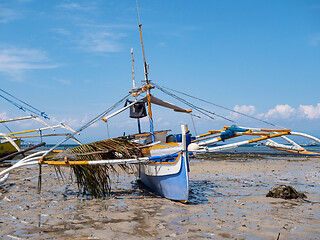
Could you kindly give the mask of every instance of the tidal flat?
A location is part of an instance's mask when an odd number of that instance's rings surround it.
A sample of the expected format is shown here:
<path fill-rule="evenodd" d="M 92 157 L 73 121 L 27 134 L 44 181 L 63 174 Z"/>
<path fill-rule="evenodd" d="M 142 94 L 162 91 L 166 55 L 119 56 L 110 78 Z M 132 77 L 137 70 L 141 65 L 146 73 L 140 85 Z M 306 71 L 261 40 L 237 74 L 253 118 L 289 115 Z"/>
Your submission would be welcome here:
<path fill-rule="evenodd" d="M 190 188 L 189 203 L 185 204 L 161 198 L 136 181 L 134 175 L 129 175 L 122 172 L 112 175 L 112 193 L 108 198 L 100 199 L 92 199 L 87 196 L 79 195 L 75 179 L 71 177 L 69 168 L 64 168 L 64 179 L 58 178 L 54 167 L 42 167 L 42 182 L 41 193 L 38 195 L 38 167 L 30 167 L 18 169 L 11 174 L 9 179 L 0 189 L 0 239 L 188 239 L 320 239 L 320 158 L 312 157 L 224 154 L 215 154 L 190 160 Z M 271 188 L 282 184 L 291 186 L 307 195 L 307 199 L 293 199 L 289 200 L 265 197 Z"/>

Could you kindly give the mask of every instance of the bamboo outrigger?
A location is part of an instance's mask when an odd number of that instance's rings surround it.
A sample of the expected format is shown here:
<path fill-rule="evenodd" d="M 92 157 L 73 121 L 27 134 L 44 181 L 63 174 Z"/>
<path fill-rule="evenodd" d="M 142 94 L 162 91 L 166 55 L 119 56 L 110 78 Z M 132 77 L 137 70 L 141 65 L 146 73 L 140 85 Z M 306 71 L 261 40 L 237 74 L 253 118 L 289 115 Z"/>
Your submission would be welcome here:
<path fill-rule="evenodd" d="M 5 161 L 3 160 L 9 159 L 18 155 L 37 148 L 34 146 L 40 147 L 45 144 L 35 145 L 23 150 L 21 148 L 21 140 L 27 138 L 41 138 L 48 137 L 65 136 L 71 133 L 58 133 L 42 134 L 49 130 L 54 131 L 58 128 L 62 128 L 72 132 L 76 132 L 74 130 L 65 124 L 61 123 L 59 125 L 51 126 L 42 120 L 37 116 L 29 116 L 17 118 L 2 120 L 0 120 L 0 124 L 19 121 L 31 120 L 35 120 L 46 126 L 46 127 L 21 131 L 6 133 L 0 133 L 0 162 Z M 77 139 L 73 138 L 76 143 L 81 144 Z M 39 134 L 31 134 L 36 132 Z"/>

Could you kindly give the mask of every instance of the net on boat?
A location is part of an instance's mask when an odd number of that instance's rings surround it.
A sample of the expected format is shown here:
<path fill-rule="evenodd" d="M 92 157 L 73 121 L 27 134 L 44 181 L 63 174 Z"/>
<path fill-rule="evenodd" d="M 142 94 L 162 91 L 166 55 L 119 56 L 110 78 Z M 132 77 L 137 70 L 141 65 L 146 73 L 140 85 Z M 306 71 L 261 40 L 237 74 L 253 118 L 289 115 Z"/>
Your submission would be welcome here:
<path fill-rule="evenodd" d="M 66 158 L 70 161 L 91 161 L 111 159 L 121 159 L 142 157 L 142 153 L 139 146 L 125 139 L 114 138 L 116 139 L 111 139 L 90 143 L 65 150 L 55 155 L 51 155 L 49 158 L 53 160 L 64 159 Z M 128 173 L 132 173 L 132 166 L 124 164 L 106 165 L 99 165 L 75 165 L 71 166 L 74 174 L 76 178 L 79 191 L 84 194 L 88 194 L 94 197 L 103 197 L 109 194 L 111 190 L 111 182 L 109 176 L 111 172 L 116 172 L 120 169 Z"/>

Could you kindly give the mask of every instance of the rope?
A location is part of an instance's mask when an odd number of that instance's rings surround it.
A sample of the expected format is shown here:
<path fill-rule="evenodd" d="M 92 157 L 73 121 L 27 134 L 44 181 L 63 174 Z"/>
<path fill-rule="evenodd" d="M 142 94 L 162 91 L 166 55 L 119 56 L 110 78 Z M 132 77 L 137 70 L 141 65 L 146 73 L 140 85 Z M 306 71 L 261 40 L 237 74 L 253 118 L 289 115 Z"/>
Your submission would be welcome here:
<path fill-rule="evenodd" d="M 189 102 L 184 99 L 183 99 L 172 93 L 164 89 L 158 85 L 154 83 L 154 86 L 161 91 L 174 98 L 180 101 L 185 104 L 201 113 L 206 116 L 214 120 L 214 119 L 211 115 L 215 115 L 216 116 L 224 119 L 233 123 L 235 123 L 236 122 L 232 120 L 223 116 L 219 115 L 215 113 L 205 109 L 197 106 Z M 212 114 L 210 115 L 208 114 Z"/>
<path fill-rule="evenodd" d="M 195 99 L 212 105 L 229 111 L 235 113 L 239 114 L 252 119 L 265 123 L 272 126 L 283 128 L 286 128 L 281 126 L 280 126 L 264 120 L 248 115 L 234 110 L 208 101 L 193 96 L 176 90 L 165 87 L 162 88 L 168 89 L 170 90 L 178 93 L 189 97 Z"/>
<path fill-rule="evenodd" d="M 139 24 L 140 26 L 140 17 L 138 4 L 138 0 L 136 0 L 137 10 L 138 26 Z"/>
<path fill-rule="evenodd" d="M 12 133 L 11 129 L 9 128 L 5 122 L 2 122 L 3 126 L 11 133 Z M 0 120 L 3 120 L 1 117 Z"/>
<path fill-rule="evenodd" d="M 127 94 L 127 95 L 117 102 L 112 106 L 97 116 L 81 127 L 76 131 L 74 133 L 70 134 L 64 139 L 58 143 L 45 153 L 44 156 L 45 156 L 57 147 L 61 145 L 61 144 L 74 137 L 74 136 L 87 128 L 102 118 L 102 117 L 110 112 L 122 103 L 132 94 L 130 93 Z"/>
<path fill-rule="evenodd" d="M 195 122 L 194 124 L 193 114 L 190 114 L 193 126 L 194 127 L 195 135 L 198 136 L 196 129 Z"/>
<path fill-rule="evenodd" d="M 39 132 L 41 143 L 43 141 L 42 136 L 42 130 L 39 130 Z"/>
<path fill-rule="evenodd" d="M 11 94 L 7 92 L 2 89 L 0 89 L 2 92 L 8 95 L 14 99 L 31 108 L 32 109 L 30 109 L 19 104 L 11 100 L 0 94 L 0 98 L 1 97 L 15 106 L 21 110 L 25 112 L 29 112 L 34 114 L 39 115 L 46 119 L 50 119 L 46 113 L 39 110 L 27 103 L 17 98 Z"/>

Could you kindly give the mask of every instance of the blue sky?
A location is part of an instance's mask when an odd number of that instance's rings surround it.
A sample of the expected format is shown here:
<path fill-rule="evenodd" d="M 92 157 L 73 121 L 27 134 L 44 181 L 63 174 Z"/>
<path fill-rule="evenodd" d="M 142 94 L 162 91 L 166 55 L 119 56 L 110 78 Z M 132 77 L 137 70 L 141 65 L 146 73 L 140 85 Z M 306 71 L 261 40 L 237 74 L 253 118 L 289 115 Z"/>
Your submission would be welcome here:
<path fill-rule="evenodd" d="M 215 103 L 294 130 L 310 133 L 320 136 L 320 66 L 320 1 L 305 1 L 287 0 L 281 1 L 255 1 L 251 0 L 235 1 L 208 1 L 174 0 L 150 1 L 140 0 L 139 5 L 147 61 L 150 65 L 150 79 L 162 86 L 166 86 L 207 100 Z M 105 0 L 73 1 L 13 0 L 0 2 L 0 76 L 1 88 L 45 112 L 53 119 L 64 122 L 76 129 L 123 97 L 132 86 L 130 49 L 134 47 L 135 63 L 135 72 L 137 81 L 143 79 L 143 68 L 135 0 L 109 1 Z M 154 107 L 155 129 L 169 128 L 178 131 L 181 123 L 192 125 L 190 116 L 174 113 L 170 110 Z M 128 113 L 124 113 L 109 122 L 110 136 L 122 135 L 125 127 L 128 134 L 136 131 L 135 121 L 127 118 Z M 106 125 L 101 121 L 81 134 L 81 139 L 87 142 L 106 138 Z M 268 127 L 259 122 L 251 120 L 221 109 L 207 105 L 210 110 L 232 119 L 240 125 L 256 127 Z M 214 122 L 204 118 L 195 118 L 198 133 L 210 129 L 220 128 L 231 123 L 217 117 Z M 25 114 L 1 99 L 0 110 L 0 118 L 6 118 L 20 116 Z M 173 99 L 154 92 L 155 95 L 175 103 Z M 149 130 L 144 119 L 143 130 Z"/>

